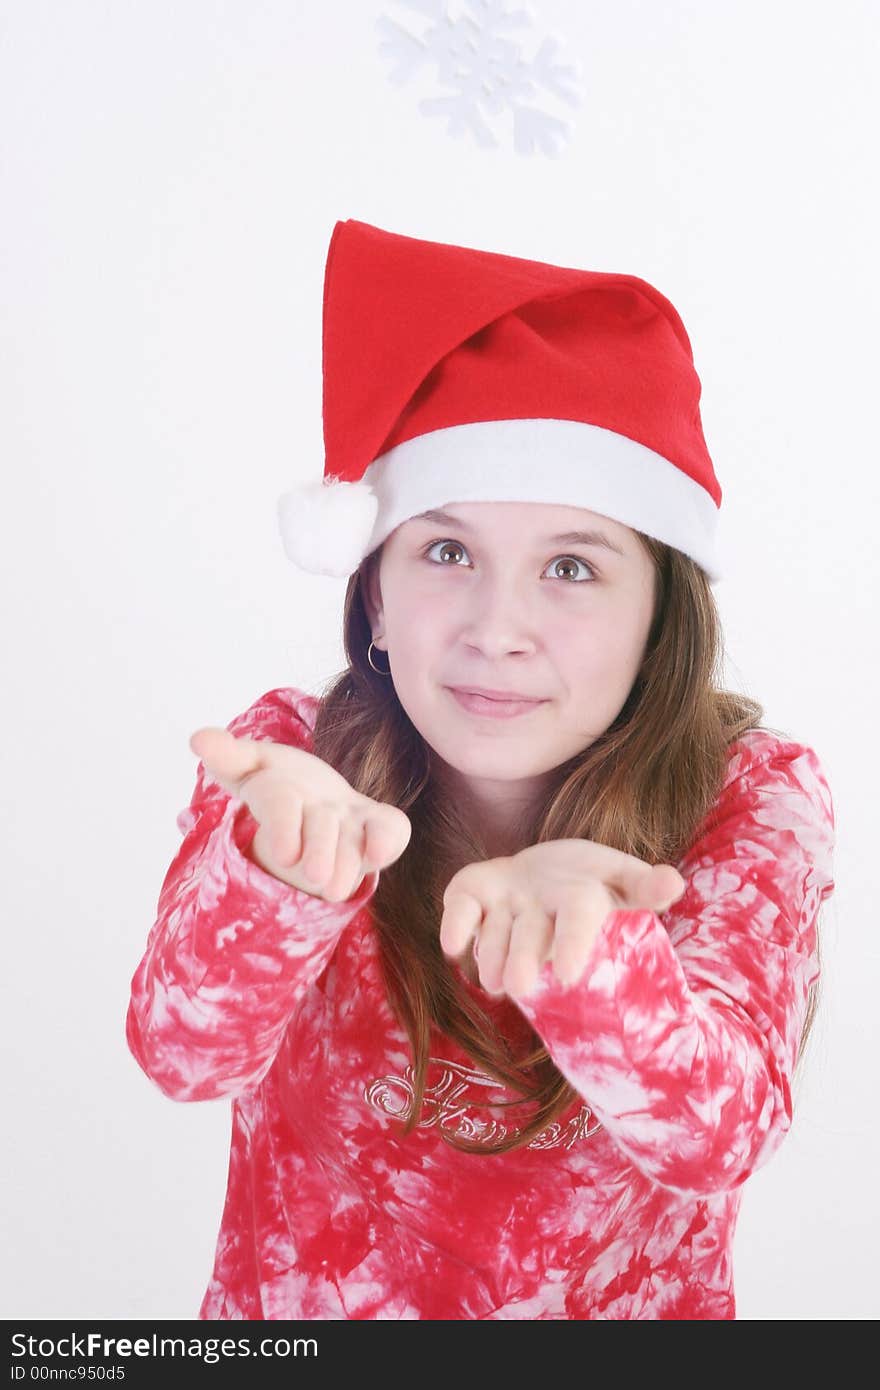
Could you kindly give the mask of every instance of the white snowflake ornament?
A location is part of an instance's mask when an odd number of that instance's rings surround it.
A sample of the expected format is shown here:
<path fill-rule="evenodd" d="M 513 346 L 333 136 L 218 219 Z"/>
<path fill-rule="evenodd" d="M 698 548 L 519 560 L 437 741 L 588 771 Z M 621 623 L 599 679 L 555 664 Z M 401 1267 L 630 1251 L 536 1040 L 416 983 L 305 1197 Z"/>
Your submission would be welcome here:
<path fill-rule="evenodd" d="M 570 137 L 572 123 L 549 114 L 531 101 L 540 86 L 570 105 L 580 105 L 580 98 L 572 83 L 581 76 L 579 64 L 563 65 L 555 60 L 563 41 L 552 35 L 546 37 L 531 62 L 521 57 L 520 44 L 505 35 L 512 29 L 534 24 L 534 16 L 529 9 L 506 10 L 504 0 L 463 0 L 458 14 L 453 16 L 450 0 L 399 0 L 432 22 L 419 37 L 382 15 L 375 26 L 383 36 L 380 51 L 394 62 L 387 79 L 399 86 L 425 65 L 434 65 L 439 84 L 454 89 L 451 95 L 428 97 L 419 102 L 419 109 L 425 114 L 447 117 L 447 133 L 458 139 L 468 130 L 481 147 L 499 146 L 480 109 L 492 117 L 512 111 L 514 147 L 520 155 L 531 155 L 537 147 L 552 158 L 558 155 L 557 143 Z"/>

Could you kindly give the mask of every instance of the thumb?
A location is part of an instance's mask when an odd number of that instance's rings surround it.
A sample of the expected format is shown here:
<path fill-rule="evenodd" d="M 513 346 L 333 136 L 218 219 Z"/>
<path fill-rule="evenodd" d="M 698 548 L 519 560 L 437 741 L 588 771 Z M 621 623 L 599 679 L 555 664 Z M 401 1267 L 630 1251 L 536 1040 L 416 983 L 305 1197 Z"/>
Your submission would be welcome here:
<path fill-rule="evenodd" d="M 189 740 L 190 749 L 203 762 L 207 772 L 231 795 L 241 798 L 242 783 L 252 774 L 265 765 L 265 749 L 261 749 L 257 741 L 246 738 L 238 738 L 227 730 L 218 727 L 208 726 L 196 731 Z"/>
<path fill-rule="evenodd" d="M 656 911 L 665 911 L 679 898 L 683 895 L 686 885 L 684 878 L 672 865 L 667 864 L 653 865 L 651 888 L 653 904 Z"/>

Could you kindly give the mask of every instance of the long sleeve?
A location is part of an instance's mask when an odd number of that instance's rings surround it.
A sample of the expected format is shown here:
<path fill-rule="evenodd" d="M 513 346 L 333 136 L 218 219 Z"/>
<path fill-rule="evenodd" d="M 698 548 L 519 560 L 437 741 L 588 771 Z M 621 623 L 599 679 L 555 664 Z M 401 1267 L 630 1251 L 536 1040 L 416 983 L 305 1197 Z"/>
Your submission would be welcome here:
<path fill-rule="evenodd" d="M 191 804 L 176 819 L 184 840 L 165 877 L 144 955 L 132 979 L 126 1022 L 126 1042 L 139 1065 L 167 1096 L 179 1100 L 201 1100 L 235 1095 L 258 1084 L 269 1068 L 300 999 L 324 969 L 344 928 L 371 897 L 379 880 L 377 871 L 364 879 L 356 894 L 343 903 L 329 903 L 281 882 L 244 856 L 259 826 L 246 804 L 226 793 L 199 762 Z M 233 734 L 306 747 L 312 698 L 284 689 L 269 692 L 227 726 Z"/>
<path fill-rule="evenodd" d="M 831 795 L 820 762 L 812 749 L 758 730 L 741 741 L 716 806 L 677 868 L 686 881 L 685 893 L 662 918 L 648 910 L 610 912 L 595 940 L 584 976 L 573 986 L 561 986 L 548 967 L 520 1005 L 558 1066 L 637 1168 L 654 1182 L 683 1192 L 706 1194 L 736 1187 L 774 1154 L 792 1121 L 791 1082 L 811 985 L 818 977 L 817 920 L 821 902 L 833 892 L 834 816 Z"/>

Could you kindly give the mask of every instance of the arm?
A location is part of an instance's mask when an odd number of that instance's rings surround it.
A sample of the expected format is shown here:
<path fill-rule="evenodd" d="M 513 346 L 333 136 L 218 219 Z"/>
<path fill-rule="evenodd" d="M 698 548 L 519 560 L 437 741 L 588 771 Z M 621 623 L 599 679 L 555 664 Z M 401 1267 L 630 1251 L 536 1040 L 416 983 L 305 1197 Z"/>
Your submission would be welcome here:
<path fill-rule="evenodd" d="M 341 932 L 376 890 L 378 871 L 368 876 L 348 901 L 332 903 L 293 888 L 261 869 L 247 853 L 258 824 L 245 803 L 229 796 L 208 774 L 200 761 L 191 805 L 177 817 L 184 840 L 164 879 L 146 950 L 132 980 L 126 1023 L 126 1042 L 139 1065 L 167 1096 L 179 1100 L 200 1100 L 235 1095 L 256 1085 L 270 1068 L 290 1019 L 304 993 L 327 965 Z M 281 690 L 269 692 L 227 727 L 232 733 L 308 747 L 307 698 Z"/>
<path fill-rule="evenodd" d="M 713 811 L 678 868 L 688 887 L 664 918 L 648 910 L 611 911 L 592 946 L 586 970 L 576 985 L 563 986 L 546 966 L 536 986 L 518 1002 L 563 1074 L 588 1102 L 613 1139 L 647 1177 L 664 1186 L 697 1194 L 734 1188 L 773 1155 L 792 1122 L 791 1081 L 811 986 L 818 976 L 816 928 L 820 904 L 833 890 L 834 817 L 830 792 L 818 759 L 811 749 L 764 734 L 744 743 Z"/>

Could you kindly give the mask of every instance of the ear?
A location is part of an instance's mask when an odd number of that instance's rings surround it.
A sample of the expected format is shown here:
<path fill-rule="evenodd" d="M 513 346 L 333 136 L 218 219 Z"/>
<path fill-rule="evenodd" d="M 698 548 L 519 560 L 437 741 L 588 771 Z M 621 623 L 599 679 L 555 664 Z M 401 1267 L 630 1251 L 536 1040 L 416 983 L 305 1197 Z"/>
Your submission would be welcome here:
<path fill-rule="evenodd" d="M 381 551 L 372 553 L 363 563 L 361 577 L 361 589 L 368 620 L 374 636 L 374 640 L 378 639 L 384 628 L 384 615 L 379 577 Z"/>

